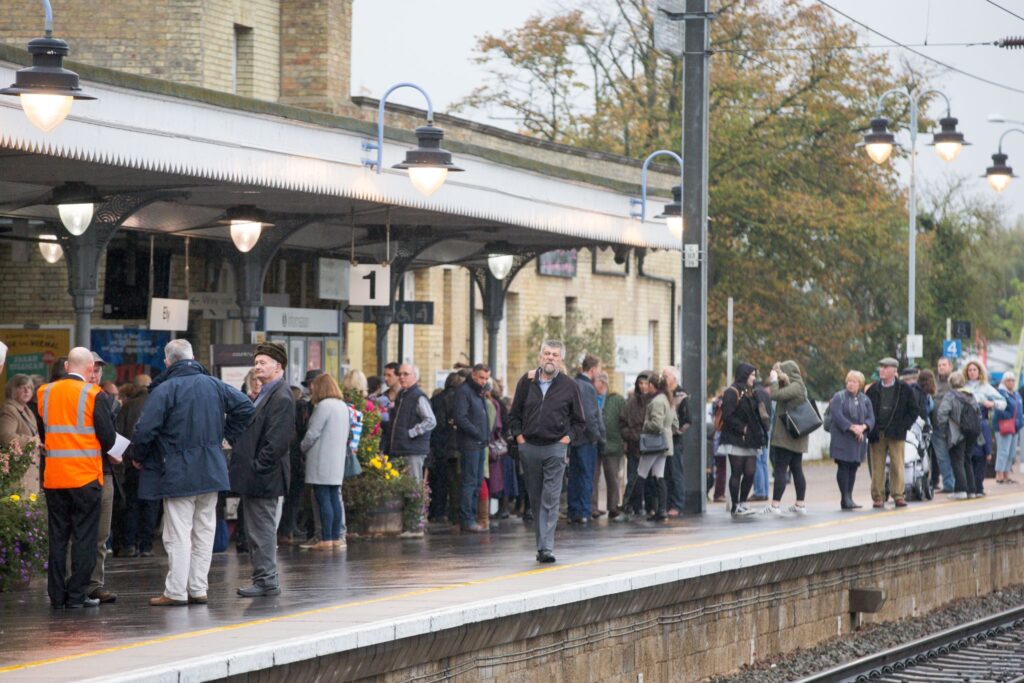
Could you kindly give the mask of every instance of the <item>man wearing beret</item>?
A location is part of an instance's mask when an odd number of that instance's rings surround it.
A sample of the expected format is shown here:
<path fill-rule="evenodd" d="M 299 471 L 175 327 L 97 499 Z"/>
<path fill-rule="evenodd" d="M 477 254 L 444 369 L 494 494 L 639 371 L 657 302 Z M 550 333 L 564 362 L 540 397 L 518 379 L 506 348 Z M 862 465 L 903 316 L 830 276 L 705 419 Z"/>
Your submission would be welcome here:
<path fill-rule="evenodd" d="M 283 498 L 288 489 L 290 476 L 289 447 L 295 432 L 295 406 L 290 387 L 284 379 L 287 356 L 283 347 L 273 343 L 265 343 L 257 346 L 253 356 L 254 376 L 263 384 L 255 402 L 256 413 L 251 424 L 234 445 L 229 468 L 231 490 L 241 495 L 252 570 L 252 585 L 237 589 L 240 597 L 258 597 L 280 595 L 280 588 L 276 562 L 277 544 L 277 530 Z"/>
<path fill-rule="evenodd" d="M 914 390 L 896 376 L 899 363 L 896 359 L 888 357 L 879 361 L 879 380 L 868 387 L 866 394 L 872 405 L 876 418 L 874 427 L 869 433 L 870 451 L 869 456 L 871 472 L 873 508 L 883 508 L 886 500 L 885 487 L 887 452 L 890 462 L 890 489 L 897 508 L 906 508 L 904 488 L 904 445 L 906 434 L 918 417 L 919 409 Z"/>

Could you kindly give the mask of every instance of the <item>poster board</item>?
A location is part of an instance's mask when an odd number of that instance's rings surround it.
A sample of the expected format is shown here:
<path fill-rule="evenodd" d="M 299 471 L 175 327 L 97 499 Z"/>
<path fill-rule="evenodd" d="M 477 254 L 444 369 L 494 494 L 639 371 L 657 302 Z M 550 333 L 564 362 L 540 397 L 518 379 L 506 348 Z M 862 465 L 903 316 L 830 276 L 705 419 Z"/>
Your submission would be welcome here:
<path fill-rule="evenodd" d="M 0 375 L 0 398 L 4 395 L 7 379 L 16 374 L 39 374 L 48 380 L 54 362 L 58 357 L 67 356 L 71 347 L 71 327 L 59 327 L 33 329 L 15 328 L 0 328 L 0 338 L 8 347 L 7 358 L 4 370 Z"/>
<path fill-rule="evenodd" d="M 107 364 L 104 368 L 103 381 L 113 381 L 119 385 L 130 381 L 140 374 L 147 374 L 152 377 L 165 369 L 164 356 L 165 347 L 171 340 L 170 332 L 141 329 L 92 329 L 90 339 L 90 349 L 97 352 Z"/>

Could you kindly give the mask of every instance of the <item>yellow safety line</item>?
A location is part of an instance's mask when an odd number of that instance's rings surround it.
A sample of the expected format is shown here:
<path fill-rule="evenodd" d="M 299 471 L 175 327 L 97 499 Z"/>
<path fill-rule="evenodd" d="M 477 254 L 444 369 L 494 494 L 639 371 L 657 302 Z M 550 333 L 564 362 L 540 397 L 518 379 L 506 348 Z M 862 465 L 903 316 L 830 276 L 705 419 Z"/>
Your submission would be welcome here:
<path fill-rule="evenodd" d="M 68 661 L 123 651 L 140 647 L 207 635 L 351 608 L 410 598 L 426 594 L 554 572 L 684 550 L 709 547 L 726 543 L 739 542 L 813 529 L 819 529 L 878 519 L 883 516 L 898 515 L 906 516 L 907 511 L 891 509 L 884 512 L 854 516 L 815 524 L 769 530 L 743 535 L 640 551 L 573 563 L 535 569 L 494 577 L 477 579 L 450 584 L 419 589 L 398 594 L 338 604 L 282 615 L 175 634 L 97 650 L 0 667 L 0 674 Z M 998 494 L 971 501 L 955 501 L 939 502 L 924 509 L 931 510 L 941 506 L 955 504 L 959 507 L 1011 494 Z"/>

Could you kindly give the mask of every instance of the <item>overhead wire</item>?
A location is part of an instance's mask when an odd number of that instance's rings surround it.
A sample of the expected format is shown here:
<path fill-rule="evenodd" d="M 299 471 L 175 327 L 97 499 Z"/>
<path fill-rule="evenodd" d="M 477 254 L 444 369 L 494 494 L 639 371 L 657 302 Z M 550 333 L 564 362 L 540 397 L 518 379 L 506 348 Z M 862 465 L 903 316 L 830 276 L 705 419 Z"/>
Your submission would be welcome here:
<path fill-rule="evenodd" d="M 913 44 L 900 44 L 896 43 L 872 45 L 848 45 L 814 46 L 775 47 L 767 48 L 713 48 L 712 52 L 719 53 L 774 52 L 803 51 L 828 51 L 849 50 L 907 48 L 914 47 L 963 47 L 986 46 L 998 46 L 1000 41 L 982 41 L 978 42 L 923 43 Z"/>
<path fill-rule="evenodd" d="M 986 0 L 987 3 L 1019 19 L 1024 20 L 1024 16 L 1016 13 L 992 0 Z"/>
<path fill-rule="evenodd" d="M 891 37 L 840 10 L 825 0 L 817 0 L 818 3 L 828 8 L 837 14 L 844 17 L 851 22 L 880 37 L 893 43 L 897 46 L 944 68 L 967 77 L 1007 91 L 1024 94 L 1024 90 L 988 79 L 964 70 L 930 56 Z"/>

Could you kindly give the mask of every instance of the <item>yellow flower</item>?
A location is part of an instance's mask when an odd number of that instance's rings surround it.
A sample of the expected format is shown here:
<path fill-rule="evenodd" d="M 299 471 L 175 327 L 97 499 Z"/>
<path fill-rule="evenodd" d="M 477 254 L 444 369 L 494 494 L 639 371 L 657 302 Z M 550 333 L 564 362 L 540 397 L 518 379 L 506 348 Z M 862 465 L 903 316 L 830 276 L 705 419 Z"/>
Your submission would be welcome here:
<path fill-rule="evenodd" d="M 34 493 L 32 493 L 31 495 L 30 493 L 29 500 L 32 502 L 36 502 L 37 500 L 37 495 Z"/>
<path fill-rule="evenodd" d="M 17 494 L 13 494 L 9 497 L 12 502 L 16 502 L 20 501 L 20 496 Z"/>
<path fill-rule="evenodd" d="M 382 465 L 380 461 L 376 461 L 371 463 L 373 467 L 379 470 L 382 469 Z"/>

